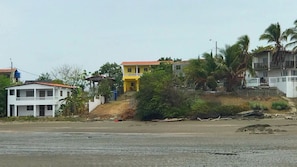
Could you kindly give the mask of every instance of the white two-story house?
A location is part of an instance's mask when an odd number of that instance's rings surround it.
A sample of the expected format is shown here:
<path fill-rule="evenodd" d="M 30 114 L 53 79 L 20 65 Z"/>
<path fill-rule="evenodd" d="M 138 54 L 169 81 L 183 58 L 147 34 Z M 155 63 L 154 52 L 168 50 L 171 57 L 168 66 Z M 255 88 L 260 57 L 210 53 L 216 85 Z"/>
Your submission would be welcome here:
<path fill-rule="evenodd" d="M 274 63 L 272 53 L 271 51 L 263 51 L 253 56 L 252 66 L 255 71 L 256 76 L 246 75 L 246 87 L 257 87 L 262 84 L 269 85 L 269 87 L 277 87 L 281 92 L 285 93 L 287 97 L 294 98 L 292 97 L 297 97 L 297 55 L 292 53 L 288 51 L 282 51 L 279 59 L 279 63 Z"/>
<path fill-rule="evenodd" d="M 75 87 L 73 86 L 44 82 L 32 82 L 22 85 L 14 86 L 6 88 L 7 92 L 7 117 L 16 116 L 30 116 L 39 117 L 46 116 L 55 117 L 55 112 L 59 110 L 61 104 L 66 103 L 61 99 L 65 99 L 68 96 L 70 96 L 72 91 Z"/>

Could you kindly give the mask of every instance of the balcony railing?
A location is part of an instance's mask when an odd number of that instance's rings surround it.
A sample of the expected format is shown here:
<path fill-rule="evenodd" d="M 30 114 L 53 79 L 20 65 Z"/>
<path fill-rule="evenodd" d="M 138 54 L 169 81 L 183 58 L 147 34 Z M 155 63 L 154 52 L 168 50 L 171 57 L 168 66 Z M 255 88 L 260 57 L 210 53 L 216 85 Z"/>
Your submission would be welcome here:
<path fill-rule="evenodd" d="M 273 69 L 277 68 L 279 69 L 283 68 L 283 67 L 282 63 L 278 63 L 278 64 L 271 62 L 270 64 L 270 68 L 275 68 Z"/>
<path fill-rule="evenodd" d="M 58 99 L 58 97 L 16 97 L 16 100 L 19 101 L 25 101 L 40 100 L 51 100 Z"/>
<path fill-rule="evenodd" d="M 127 73 L 129 74 L 124 74 L 124 76 L 142 76 L 144 74 L 142 73 Z"/>
<path fill-rule="evenodd" d="M 268 67 L 267 63 L 254 63 L 254 69 L 257 70 L 261 70 L 268 69 Z"/>

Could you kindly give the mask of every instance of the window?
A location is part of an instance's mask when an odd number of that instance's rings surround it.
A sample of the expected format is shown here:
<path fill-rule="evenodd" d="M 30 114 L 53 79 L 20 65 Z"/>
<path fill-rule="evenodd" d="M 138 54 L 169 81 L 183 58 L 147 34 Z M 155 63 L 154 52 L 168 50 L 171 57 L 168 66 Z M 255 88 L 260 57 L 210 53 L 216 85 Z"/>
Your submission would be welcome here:
<path fill-rule="evenodd" d="M 27 90 L 26 93 L 26 97 L 34 97 L 34 90 Z"/>
<path fill-rule="evenodd" d="M 68 90 L 67 95 L 68 98 L 70 96 L 70 92 Z"/>
<path fill-rule="evenodd" d="M 40 91 L 39 94 L 40 97 L 45 97 L 45 91 Z"/>
<path fill-rule="evenodd" d="M 31 106 L 27 106 L 27 111 L 33 111 L 33 105 L 29 105 Z"/>
<path fill-rule="evenodd" d="M 148 70 L 148 68 L 145 67 L 144 70 L 146 73 Z"/>
<path fill-rule="evenodd" d="M 15 90 L 10 90 L 9 93 L 10 91 L 10 95 L 14 95 L 15 94 Z"/>
<path fill-rule="evenodd" d="M 291 73 L 292 76 L 296 76 L 297 74 L 297 70 L 292 70 Z"/>
<path fill-rule="evenodd" d="M 63 91 L 60 91 L 60 96 L 63 96 Z"/>
<path fill-rule="evenodd" d="M 52 90 L 48 90 L 47 92 L 47 96 L 53 96 L 53 91 Z"/>
<path fill-rule="evenodd" d="M 137 68 L 137 72 L 140 73 L 140 68 Z"/>
<path fill-rule="evenodd" d="M 52 105 L 47 105 L 47 110 L 52 110 Z"/>
<path fill-rule="evenodd" d="M 132 72 L 132 69 L 130 68 L 128 68 L 128 72 Z"/>
<path fill-rule="evenodd" d="M 179 65 L 174 66 L 176 67 L 176 70 L 181 70 L 181 66 Z"/>
<path fill-rule="evenodd" d="M 134 82 L 131 82 L 131 87 L 135 86 L 134 85 Z"/>

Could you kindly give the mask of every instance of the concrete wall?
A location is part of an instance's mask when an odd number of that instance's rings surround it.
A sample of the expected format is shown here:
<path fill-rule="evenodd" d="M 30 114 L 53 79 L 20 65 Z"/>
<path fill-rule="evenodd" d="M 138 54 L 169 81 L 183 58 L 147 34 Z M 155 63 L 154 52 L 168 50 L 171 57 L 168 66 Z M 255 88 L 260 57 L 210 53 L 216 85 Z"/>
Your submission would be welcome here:
<path fill-rule="evenodd" d="M 92 99 L 94 100 L 89 100 L 89 104 L 88 102 L 89 108 L 89 112 L 93 111 L 96 107 L 100 105 L 105 103 L 105 98 L 102 96 L 96 96 Z"/>

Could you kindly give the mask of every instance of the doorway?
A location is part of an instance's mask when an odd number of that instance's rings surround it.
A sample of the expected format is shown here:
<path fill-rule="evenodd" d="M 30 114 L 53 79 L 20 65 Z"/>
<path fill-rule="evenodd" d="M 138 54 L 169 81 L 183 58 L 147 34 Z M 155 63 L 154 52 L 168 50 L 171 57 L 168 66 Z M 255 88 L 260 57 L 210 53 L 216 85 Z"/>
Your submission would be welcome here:
<path fill-rule="evenodd" d="M 39 116 L 45 116 L 45 106 L 44 105 L 40 105 L 39 108 Z"/>

